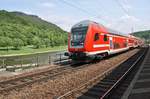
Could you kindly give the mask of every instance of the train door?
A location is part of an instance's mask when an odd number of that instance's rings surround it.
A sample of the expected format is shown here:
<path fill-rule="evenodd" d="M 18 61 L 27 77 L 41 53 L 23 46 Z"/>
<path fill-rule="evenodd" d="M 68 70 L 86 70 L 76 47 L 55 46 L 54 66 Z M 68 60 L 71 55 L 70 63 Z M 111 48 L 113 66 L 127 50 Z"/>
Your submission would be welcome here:
<path fill-rule="evenodd" d="M 113 49 L 113 38 L 111 37 L 109 37 L 110 49 L 110 50 Z"/>

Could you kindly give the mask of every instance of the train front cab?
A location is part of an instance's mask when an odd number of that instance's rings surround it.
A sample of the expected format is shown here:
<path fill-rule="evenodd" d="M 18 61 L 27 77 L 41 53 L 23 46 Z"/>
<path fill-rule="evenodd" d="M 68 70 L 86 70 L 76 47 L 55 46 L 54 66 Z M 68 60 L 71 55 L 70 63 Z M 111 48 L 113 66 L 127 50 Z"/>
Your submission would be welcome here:
<path fill-rule="evenodd" d="M 84 60 L 82 61 L 88 60 L 92 60 L 96 58 L 101 58 L 103 54 L 104 55 L 105 55 L 109 54 L 107 53 L 109 49 L 109 39 L 107 35 L 106 31 L 102 26 L 101 28 L 98 24 L 94 23 L 87 23 L 85 26 L 85 23 L 80 23 L 80 25 L 78 26 L 76 26 L 71 29 L 71 33 L 69 33 L 68 47 L 69 53 L 66 54 L 73 60 Z M 81 27 L 81 24 L 84 24 L 84 26 L 82 25 Z"/>
<path fill-rule="evenodd" d="M 86 57 L 86 53 L 84 53 L 85 51 L 85 43 L 86 35 L 88 31 L 88 25 L 82 22 L 83 23 L 78 23 L 78 24 L 72 27 L 71 32 L 70 34 L 69 32 L 68 45 L 68 49 L 69 53 L 65 53 L 68 54 L 65 56 L 69 56 L 70 59 L 75 60 L 79 60 L 77 61 L 81 60 L 84 60 Z"/>

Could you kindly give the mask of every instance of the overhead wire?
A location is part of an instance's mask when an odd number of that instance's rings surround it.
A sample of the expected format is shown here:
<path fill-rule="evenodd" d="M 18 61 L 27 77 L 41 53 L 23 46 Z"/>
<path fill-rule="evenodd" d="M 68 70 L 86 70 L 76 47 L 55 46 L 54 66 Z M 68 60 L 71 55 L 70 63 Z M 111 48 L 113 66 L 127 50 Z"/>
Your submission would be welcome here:
<path fill-rule="evenodd" d="M 130 16 L 130 15 L 126 8 L 124 7 L 123 6 L 119 0 L 115 0 L 122 10 L 126 15 Z"/>
<path fill-rule="evenodd" d="M 92 13 L 94 12 L 92 11 L 91 13 L 90 10 L 84 9 L 82 5 L 80 5 L 77 1 L 75 4 L 71 3 L 66 0 L 58 0 L 61 2 L 65 4 L 78 10 L 81 12 L 82 12 L 90 16 L 92 17 L 90 18 L 92 18 L 96 19 L 94 18 L 98 19 L 98 18 L 104 22 L 105 23 L 109 22 L 107 21 L 109 20 L 105 20 L 107 19 L 103 16 L 101 16 L 103 15 L 98 13 L 97 15 L 97 12 Z M 126 9 L 119 0 L 115 0 L 118 5 L 119 7 L 120 5 L 120 7 L 125 14 L 130 17 L 131 16 L 135 17 L 136 19 L 136 17 L 130 14 L 129 12 L 130 11 Z M 106 11 L 102 11 L 102 9 L 100 9 L 101 13 L 103 12 L 107 12 Z M 131 20 L 132 22 L 132 18 L 130 18 Z M 119 24 L 121 23 L 119 22 L 118 22 Z M 79 5 L 81 6 L 78 6 Z"/>
<path fill-rule="evenodd" d="M 85 14 L 92 15 L 91 17 L 94 18 L 98 18 L 98 15 L 93 13 L 89 12 L 89 9 L 88 11 L 78 6 L 66 1 L 67 0 L 59 0 L 62 2 L 66 4 L 79 10 L 80 11 L 84 12 Z M 99 17 L 102 21 L 106 23 L 106 20 L 104 19 L 105 18 Z M 101 16 L 100 14 L 99 16 Z"/>
<path fill-rule="evenodd" d="M 124 13 L 130 17 L 134 17 L 134 18 L 138 19 L 135 15 L 131 15 L 131 13 L 129 13 L 129 11 L 124 7 L 123 6 L 119 0 L 115 0 L 120 7 L 123 11 Z M 147 26 L 147 23 L 144 22 L 142 25 L 140 24 L 142 27 L 143 25 Z M 131 28 L 131 32 L 133 32 L 133 25 Z M 134 19 L 130 18 L 132 22 L 133 22 L 133 20 Z M 127 2 L 127 1 L 126 0 L 126 2 Z M 134 23 L 132 23 L 132 24 L 133 24 Z"/>

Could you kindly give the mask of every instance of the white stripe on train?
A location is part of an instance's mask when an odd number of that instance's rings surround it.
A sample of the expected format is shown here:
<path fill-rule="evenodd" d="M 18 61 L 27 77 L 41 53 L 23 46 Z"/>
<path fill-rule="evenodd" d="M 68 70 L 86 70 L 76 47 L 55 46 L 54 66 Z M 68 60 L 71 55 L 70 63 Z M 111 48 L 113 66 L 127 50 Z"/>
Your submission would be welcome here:
<path fill-rule="evenodd" d="M 101 47 L 109 47 L 111 45 L 107 44 L 94 44 L 93 46 L 94 48 Z"/>
<path fill-rule="evenodd" d="M 98 54 L 106 52 L 110 55 L 111 54 L 113 54 L 124 51 L 129 49 L 129 47 L 125 47 L 127 48 L 114 49 L 108 50 L 98 51 L 88 52 L 84 52 L 88 55 L 91 55 Z"/>

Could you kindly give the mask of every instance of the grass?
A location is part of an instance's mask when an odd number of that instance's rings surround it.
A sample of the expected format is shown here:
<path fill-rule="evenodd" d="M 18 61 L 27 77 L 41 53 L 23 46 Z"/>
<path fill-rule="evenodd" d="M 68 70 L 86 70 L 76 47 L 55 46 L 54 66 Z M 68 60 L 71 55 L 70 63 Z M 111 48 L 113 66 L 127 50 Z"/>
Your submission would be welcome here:
<path fill-rule="evenodd" d="M 67 48 L 67 46 L 62 46 L 50 47 L 44 48 L 34 49 L 34 48 L 30 46 L 25 46 L 27 47 L 23 47 L 19 50 L 15 50 L 11 49 L 7 51 L 6 48 L 4 51 L 4 48 L 0 48 L 0 56 L 10 56 L 25 55 L 31 54 L 42 53 L 47 52 L 60 51 L 68 49 Z"/>

